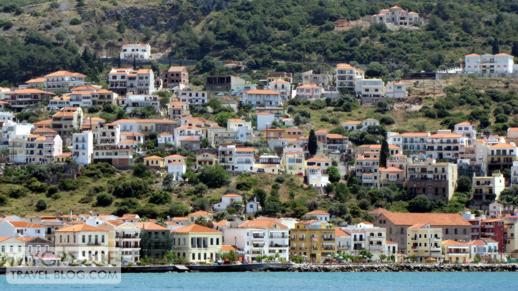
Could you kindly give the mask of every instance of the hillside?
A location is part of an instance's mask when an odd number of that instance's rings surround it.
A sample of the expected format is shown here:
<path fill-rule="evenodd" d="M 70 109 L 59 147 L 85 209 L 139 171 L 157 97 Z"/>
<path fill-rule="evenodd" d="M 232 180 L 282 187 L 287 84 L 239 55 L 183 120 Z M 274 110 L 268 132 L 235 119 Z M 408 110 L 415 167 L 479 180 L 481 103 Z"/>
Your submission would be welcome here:
<path fill-rule="evenodd" d="M 12 83 L 19 83 L 30 77 L 59 68 L 76 68 L 81 50 L 87 48 L 100 56 L 116 57 L 122 43 L 133 41 L 151 42 L 155 53 L 162 53 L 174 60 L 197 60 L 213 58 L 243 62 L 251 70 L 261 69 L 297 71 L 307 68 L 320 69 L 323 63 L 348 62 L 366 65 L 368 77 L 382 76 L 387 79 L 398 78 L 407 73 L 457 66 L 463 54 L 474 51 L 518 51 L 516 35 L 518 31 L 517 5 L 511 1 L 380 1 L 341 0 L 279 1 L 268 0 L 258 1 L 232 0 L 193 1 L 181 0 L 160 1 L 112 0 L 59 0 L 53 1 L 27 0 L 5 1 L 0 1 L 0 26 L 3 30 L 0 60 L 0 79 Z M 391 31 L 379 25 L 365 29 L 357 28 L 345 31 L 335 31 L 335 21 L 339 19 L 356 20 L 397 3 L 422 15 L 427 23 L 417 30 Z M 34 58 L 38 62 L 27 62 Z"/>

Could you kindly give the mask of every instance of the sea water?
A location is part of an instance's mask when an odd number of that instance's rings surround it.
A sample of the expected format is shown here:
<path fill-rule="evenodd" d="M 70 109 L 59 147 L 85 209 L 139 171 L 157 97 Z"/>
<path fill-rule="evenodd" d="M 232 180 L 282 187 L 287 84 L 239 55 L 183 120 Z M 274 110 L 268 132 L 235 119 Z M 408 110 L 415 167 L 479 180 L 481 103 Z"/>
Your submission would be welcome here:
<path fill-rule="evenodd" d="M 237 290 L 256 291 L 275 290 L 296 291 L 309 290 L 313 291 L 324 290 L 408 290 L 414 291 L 427 290 L 489 290 L 493 291 L 508 290 L 518 290 L 518 273 L 464 273 L 460 272 L 420 273 L 333 273 L 250 272 L 246 273 L 153 273 L 123 274 L 121 284 L 110 285 L 11 285 L 6 282 L 5 276 L 0 276 L 0 291 L 21 290 L 50 290 L 54 291 L 71 290 L 102 290 L 133 291 L 156 290 L 205 290 L 226 291 Z"/>

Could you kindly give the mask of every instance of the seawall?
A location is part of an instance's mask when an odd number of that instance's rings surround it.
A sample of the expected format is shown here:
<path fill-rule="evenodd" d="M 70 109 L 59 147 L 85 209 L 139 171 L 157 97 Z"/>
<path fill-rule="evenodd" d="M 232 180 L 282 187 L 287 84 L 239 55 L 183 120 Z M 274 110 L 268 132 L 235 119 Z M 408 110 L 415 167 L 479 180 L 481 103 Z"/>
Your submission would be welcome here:
<path fill-rule="evenodd" d="M 299 264 L 293 264 L 288 267 L 287 271 L 296 272 L 518 272 L 518 264 L 358 264 L 336 265 Z"/>

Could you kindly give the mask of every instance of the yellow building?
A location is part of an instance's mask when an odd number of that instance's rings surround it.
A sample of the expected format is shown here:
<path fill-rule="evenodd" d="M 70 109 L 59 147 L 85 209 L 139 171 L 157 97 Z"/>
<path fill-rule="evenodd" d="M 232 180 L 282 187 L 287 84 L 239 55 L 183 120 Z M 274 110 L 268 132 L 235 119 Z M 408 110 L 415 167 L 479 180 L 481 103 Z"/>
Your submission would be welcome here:
<path fill-rule="evenodd" d="M 143 161 L 145 166 L 149 167 L 158 168 L 165 168 L 165 165 L 164 158 L 154 155 L 150 156 L 144 157 Z"/>
<path fill-rule="evenodd" d="M 172 246 L 173 252 L 176 257 L 185 259 L 189 263 L 208 263 L 216 261 L 221 250 L 223 242 L 223 235 L 220 231 L 196 224 L 192 224 L 187 226 L 181 227 L 176 229 L 171 232 L 172 238 Z"/>
<path fill-rule="evenodd" d="M 471 263 L 471 242 L 462 242 L 451 240 L 446 240 L 441 242 L 441 246 L 443 261 L 446 263 Z"/>
<path fill-rule="evenodd" d="M 315 263 L 322 263 L 327 257 L 336 253 L 335 228 L 329 223 L 316 220 L 298 222 L 295 226 L 295 228 L 290 231 L 290 256 L 303 256 L 307 262 L 308 261 Z"/>
<path fill-rule="evenodd" d="M 407 230 L 407 256 L 416 258 L 418 262 L 431 261 L 438 261 L 441 256 L 442 229 L 432 227 L 428 224 L 416 224 L 411 226 Z"/>

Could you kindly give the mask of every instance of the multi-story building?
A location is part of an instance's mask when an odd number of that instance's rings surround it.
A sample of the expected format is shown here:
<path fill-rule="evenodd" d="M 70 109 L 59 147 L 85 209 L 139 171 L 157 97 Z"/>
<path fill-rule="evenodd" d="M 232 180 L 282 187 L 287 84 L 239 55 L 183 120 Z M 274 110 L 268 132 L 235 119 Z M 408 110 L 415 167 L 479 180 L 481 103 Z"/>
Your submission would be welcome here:
<path fill-rule="evenodd" d="M 405 84 L 401 82 L 388 82 L 386 86 L 386 90 L 385 95 L 386 98 L 395 99 L 404 99 L 408 97 L 408 94 L 407 89 Z"/>
<path fill-rule="evenodd" d="M 14 237 L 12 236 L 21 237 L 45 237 L 46 227 L 38 223 L 34 223 L 22 220 L 8 220 L 6 219 L 0 222 L 0 237 Z"/>
<path fill-rule="evenodd" d="M 405 27 L 412 26 L 419 26 L 421 23 L 421 21 L 418 13 L 409 11 L 404 9 L 397 5 L 396 5 L 388 9 L 383 9 L 379 11 L 379 13 L 371 16 L 371 22 L 377 24 L 388 24 L 392 25 Z"/>
<path fill-rule="evenodd" d="M 183 177 L 186 172 L 187 168 L 185 158 L 184 156 L 177 154 L 173 154 L 175 155 L 169 155 L 164 158 L 164 166 L 167 167 L 167 171 L 172 177 L 174 181 L 183 181 Z"/>
<path fill-rule="evenodd" d="M 25 163 L 32 164 L 44 164 L 51 163 L 55 162 L 56 158 L 62 154 L 63 147 L 63 143 L 61 137 L 54 132 L 53 133 L 43 134 L 32 134 L 28 136 L 25 142 Z"/>
<path fill-rule="evenodd" d="M 467 139 L 461 134 L 451 132 L 451 130 L 440 130 L 436 133 L 431 135 L 427 138 L 427 145 L 426 152 L 427 156 L 436 159 L 443 160 L 447 160 L 456 162 L 460 155 L 464 150 L 467 145 Z"/>
<path fill-rule="evenodd" d="M 305 169 L 305 157 L 304 150 L 299 147 L 286 147 L 283 151 L 281 162 L 281 166 L 287 174 L 292 175 L 303 176 Z"/>
<path fill-rule="evenodd" d="M 117 98 L 117 94 L 109 90 L 103 89 L 99 87 L 90 85 L 83 85 L 85 86 L 75 87 L 71 89 L 72 93 L 68 94 L 69 102 L 69 106 L 88 108 L 97 106 L 101 107 L 105 105 L 111 105 L 116 103 Z"/>
<path fill-rule="evenodd" d="M 364 250 L 368 251 L 373 255 L 373 259 L 376 260 L 383 254 L 386 255 L 386 230 L 383 228 L 373 226 L 373 224 L 365 222 L 363 222 L 356 225 L 353 225 L 341 228 L 349 234 L 350 243 L 348 243 L 349 247 L 346 251 L 351 254 L 355 255 L 359 255 L 360 251 Z"/>
<path fill-rule="evenodd" d="M 223 235 L 220 231 L 196 224 L 191 224 L 186 226 L 175 229 L 171 231 L 173 252 L 176 257 L 184 259 L 189 263 L 212 263 L 218 260 L 223 244 Z"/>
<path fill-rule="evenodd" d="M 404 154 L 408 155 L 425 153 L 427 148 L 427 138 L 431 135 L 427 132 L 409 132 L 403 133 L 387 132 L 387 142 L 394 145 L 399 146 L 402 150 Z"/>
<path fill-rule="evenodd" d="M 382 79 L 362 79 L 356 81 L 354 89 L 357 97 L 361 99 L 362 103 L 367 105 L 371 104 L 375 104 L 385 98 L 385 85 Z"/>
<path fill-rule="evenodd" d="M 406 252 L 407 256 L 416 258 L 418 262 L 423 262 L 427 260 L 433 259 L 437 262 L 441 257 L 442 228 L 432 227 L 428 224 L 416 224 L 411 226 L 407 230 L 407 243 Z"/>
<path fill-rule="evenodd" d="M 249 220 L 242 223 L 237 227 L 224 228 L 224 243 L 236 246 L 240 251 L 244 253 L 244 261 L 251 262 L 257 261 L 256 257 L 268 256 L 275 257 L 287 261 L 289 260 L 289 229 L 279 221 L 273 218 L 258 218 L 253 220 Z"/>
<path fill-rule="evenodd" d="M 317 100 L 322 98 L 322 94 L 324 93 L 324 89 L 316 84 L 314 83 L 305 83 L 307 84 L 302 84 L 296 87 L 296 97 L 305 100 Z"/>
<path fill-rule="evenodd" d="M 188 104 L 176 99 L 177 100 L 172 100 L 168 105 L 168 115 L 170 119 L 175 120 L 182 118 L 182 117 L 190 114 L 189 105 L 190 104 Z"/>
<path fill-rule="evenodd" d="M 476 141 L 477 133 L 477 132 L 474 126 L 470 122 L 464 121 L 466 122 L 461 122 L 457 124 L 455 124 L 453 132 L 459 134 L 463 135 L 467 140 L 467 146 L 474 146 Z"/>
<path fill-rule="evenodd" d="M 407 233 L 409 227 L 416 224 L 429 225 L 433 228 L 438 228 L 442 229 L 442 238 L 460 241 L 469 241 L 471 238 L 471 224 L 458 214 L 442 213 L 405 213 L 391 212 L 383 209 L 374 214 L 375 218 L 374 224 L 377 226 L 386 228 L 387 232 L 387 239 L 398 244 L 398 249 L 406 253 L 407 249 L 408 234 Z"/>
<path fill-rule="evenodd" d="M 80 261 L 85 260 L 97 262 L 109 263 L 110 259 L 109 252 L 111 251 L 108 244 L 108 230 L 95 226 L 91 226 L 83 223 L 63 227 L 57 230 L 55 236 L 55 252 L 57 257 L 71 256 Z"/>
<path fill-rule="evenodd" d="M 208 100 L 208 95 L 207 91 L 194 90 L 190 88 L 184 88 L 186 89 L 179 90 L 178 93 L 178 97 L 180 101 L 184 104 L 193 105 L 202 105 L 207 104 Z"/>
<path fill-rule="evenodd" d="M 106 222 L 112 225 L 115 233 L 114 237 L 115 243 L 115 247 L 120 249 L 121 259 L 121 263 L 124 265 L 131 264 L 135 264 L 139 262 L 140 258 L 140 246 L 141 236 L 140 234 L 141 230 L 137 222 L 125 222 L 118 220 Z"/>
<path fill-rule="evenodd" d="M 149 258 L 162 259 L 167 252 L 171 250 L 171 238 L 170 231 L 165 227 L 154 222 L 148 221 L 138 223 L 138 227 L 140 228 L 140 238 L 141 236 L 140 245 L 141 249 L 140 258 Z"/>
<path fill-rule="evenodd" d="M 464 73 L 469 74 L 477 74 L 493 76 L 506 75 L 512 74 L 514 70 L 514 57 L 508 54 L 504 53 L 500 53 L 495 55 L 487 54 L 480 55 L 478 54 L 471 54 L 465 55 L 464 62 Z"/>
<path fill-rule="evenodd" d="M 240 102 L 244 105 L 250 105 L 253 107 L 278 107 L 283 105 L 282 99 L 279 93 L 275 91 L 267 89 L 255 89 L 249 90 L 244 92 Z"/>
<path fill-rule="evenodd" d="M 504 218 L 504 228 L 505 248 L 505 252 L 508 254 L 514 255 L 515 257 L 518 250 L 518 216 L 508 216 Z"/>
<path fill-rule="evenodd" d="M 355 87 L 356 81 L 364 79 L 364 73 L 363 71 L 348 64 L 340 63 L 336 65 L 335 75 L 335 79 L 337 89 L 344 89 L 350 91 L 354 91 Z"/>
<path fill-rule="evenodd" d="M 91 163 L 93 159 L 94 145 L 94 137 L 92 131 L 84 131 L 80 133 L 74 133 L 72 137 L 72 158 L 77 164 L 82 165 L 87 165 Z"/>
<path fill-rule="evenodd" d="M 85 84 L 86 75 L 80 73 L 65 71 L 58 71 L 51 73 L 44 76 L 45 80 L 45 86 L 44 86 L 47 91 L 57 93 L 61 93 L 70 92 L 71 88 L 82 86 Z"/>
<path fill-rule="evenodd" d="M 109 90 L 113 91 L 120 95 L 132 94 L 139 95 L 147 95 L 155 93 L 155 79 L 153 71 L 150 69 L 139 69 L 135 70 L 131 68 L 113 68 L 109 73 L 108 78 Z"/>
<path fill-rule="evenodd" d="M 292 97 L 292 92 L 291 83 L 285 80 L 281 79 L 275 79 L 268 82 L 268 84 L 267 89 L 274 90 L 272 91 L 278 92 L 283 101 L 286 101 Z"/>
<path fill-rule="evenodd" d="M 295 228 L 290 230 L 290 256 L 302 256 L 306 261 L 314 263 L 323 263 L 326 258 L 336 253 L 335 234 L 335 228 L 330 223 L 314 220 L 307 221 L 302 221 L 295 224 Z"/>
<path fill-rule="evenodd" d="M 490 145 L 486 148 L 488 149 L 487 156 L 487 165 L 488 173 L 492 173 L 494 171 L 504 171 L 511 168 L 514 161 L 518 160 L 518 149 L 514 143 L 499 143 L 497 144 Z"/>
<path fill-rule="evenodd" d="M 305 84 L 310 84 L 310 83 L 319 85 L 321 87 L 326 88 L 332 84 L 333 82 L 334 76 L 331 74 L 323 72 L 317 73 L 319 72 L 315 72 L 312 70 L 308 70 L 310 71 L 303 72 L 302 75 L 302 83 Z"/>
<path fill-rule="evenodd" d="M 429 159 L 424 161 L 414 162 L 407 165 L 407 181 L 406 186 L 409 193 L 413 195 L 426 195 L 429 199 L 445 201 L 449 201 L 452 197 L 457 185 L 457 165 L 452 163 L 438 163 L 434 160 Z"/>
<path fill-rule="evenodd" d="M 72 136 L 73 132 L 80 130 L 83 122 L 83 110 L 79 107 L 64 107 L 59 111 L 55 113 L 52 117 L 52 121 L 51 125 L 54 130 L 62 137 L 66 144 L 70 144 L 70 140 Z"/>
<path fill-rule="evenodd" d="M 255 159 L 255 148 L 249 147 L 245 147 L 241 148 L 234 145 L 227 146 L 220 146 L 218 149 L 218 156 L 219 164 L 224 167 L 227 171 L 236 172 L 252 172 L 254 167 Z"/>
<path fill-rule="evenodd" d="M 25 89 L 19 89 L 5 93 L 7 100 L 6 100 L 11 108 L 16 111 L 20 111 L 26 108 L 38 105 L 39 104 L 47 103 L 50 99 L 53 93 L 47 92 L 39 89 L 31 88 Z"/>
<path fill-rule="evenodd" d="M 207 76 L 205 87 L 206 90 L 213 91 L 233 91 L 245 86 L 247 84 L 246 80 L 236 76 L 228 75 L 214 75 L 212 76 Z"/>
<path fill-rule="evenodd" d="M 163 84 L 165 88 L 172 89 L 176 87 L 181 88 L 189 85 L 189 74 L 187 68 L 184 66 L 171 66 L 165 74 L 164 77 L 164 84 Z"/>
<path fill-rule="evenodd" d="M 130 44 L 124 44 L 121 49 L 120 54 L 120 58 L 121 60 L 132 61 L 134 60 L 139 61 L 149 60 L 151 57 L 151 48 L 150 44 L 134 43 Z"/>
<path fill-rule="evenodd" d="M 141 110 L 147 108 L 152 108 L 155 114 L 160 114 L 160 98 L 156 95 L 131 95 L 127 94 L 125 98 L 120 99 L 120 106 L 125 108 L 126 112 L 130 113 L 136 110 Z"/>
<path fill-rule="evenodd" d="M 470 204 L 475 207 L 485 210 L 489 210 L 489 205 L 499 199 L 500 194 L 505 188 L 505 180 L 504 175 L 498 172 L 494 172 L 491 176 L 474 176 L 472 180 L 472 186 L 473 192 Z"/>

